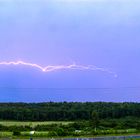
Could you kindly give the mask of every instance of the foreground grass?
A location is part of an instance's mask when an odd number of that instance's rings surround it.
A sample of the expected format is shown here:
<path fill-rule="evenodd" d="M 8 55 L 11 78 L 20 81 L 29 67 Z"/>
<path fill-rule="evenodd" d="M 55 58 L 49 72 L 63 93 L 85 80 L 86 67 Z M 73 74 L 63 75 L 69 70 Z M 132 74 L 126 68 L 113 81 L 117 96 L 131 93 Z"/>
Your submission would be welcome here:
<path fill-rule="evenodd" d="M 101 137 L 116 137 L 123 136 L 127 137 L 129 136 L 130 138 L 127 138 L 127 140 L 140 140 L 140 138 L 132 138 L 130 137 L 133 136 L 140 135 L 137 133 L 133 133 L 123 134 L 119 133 L 121 134 L 115 134 L 99 135 L 88 135 L 72 136 L 73 135 L 69 136 L 55 136 L 51 137 L 53 136 L 49 137 L 48 134 L 48 132 L 46 131 L 36 131 L 34 135 L 32 137 L 35 139 L 44 139 L 55 138 L 53 139 L 62 138 L 94 138 L 98 137 L 96 138 Z M 13 136 L 13 133 L 11 132 L 0 132 L 0 138 L 8 138 L 19 139 L 23 139 L 21 140 L 25 139 L 29 139 L 30 137 L 30 136 L 29 132 L 21 132 L 21 135 L 17 136 Z"/>

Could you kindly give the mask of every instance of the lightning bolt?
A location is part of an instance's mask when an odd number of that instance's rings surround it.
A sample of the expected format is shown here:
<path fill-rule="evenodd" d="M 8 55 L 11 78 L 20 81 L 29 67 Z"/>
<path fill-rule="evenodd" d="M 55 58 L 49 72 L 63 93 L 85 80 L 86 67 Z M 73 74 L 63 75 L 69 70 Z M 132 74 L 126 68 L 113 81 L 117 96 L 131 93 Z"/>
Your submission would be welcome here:
<path fill-rule="evenodd" d="M 104 68 L 102 68 L 92 65 L 88 65 L 86 66 L 82 65 L 78 65 L 75 63 L 74 63 L 70 65 L 49 65 L 44 67 L 40 65 L 34 63 L 30 63 L 22 61 L 12 61 L 8 62 L 6 61 L 2 61 L 1 63 L 0 61 L 0 65 L 7 65 L 5 66 L 12 65 L 23 65 L 32 67 L 40 69 L 42 72 L 50 72 L 58 70 L 65 70 L 69 69 L 74 70 L 84 70 L 99 71 L 106 72 L 110 74 L 114 75 L 114 77 L 118 77 L 116 73 Z"/>

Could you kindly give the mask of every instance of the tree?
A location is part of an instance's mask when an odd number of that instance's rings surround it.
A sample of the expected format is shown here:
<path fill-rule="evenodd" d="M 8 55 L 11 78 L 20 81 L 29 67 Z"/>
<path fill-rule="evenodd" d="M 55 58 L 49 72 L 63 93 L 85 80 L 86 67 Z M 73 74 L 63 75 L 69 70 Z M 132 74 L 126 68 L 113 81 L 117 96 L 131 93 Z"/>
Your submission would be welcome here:
<path fill-rule="evenodd" d="M 97 112 L 92 112 L 91 119 L 91 124 L 95 131 L 96 131 L 99 124 L 99 117 Z"/>

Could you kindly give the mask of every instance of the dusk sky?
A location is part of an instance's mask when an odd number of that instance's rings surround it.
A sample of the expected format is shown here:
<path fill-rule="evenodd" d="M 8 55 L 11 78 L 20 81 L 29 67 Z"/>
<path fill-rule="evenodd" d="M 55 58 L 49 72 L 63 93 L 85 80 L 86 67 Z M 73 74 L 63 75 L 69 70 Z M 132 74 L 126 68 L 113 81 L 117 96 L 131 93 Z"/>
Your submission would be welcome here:
<path fill-rule="evenodd" d="M 57 0 L 0 0 L 0 102 L 34 102 L 57 101 L 105 101 L 122 102 L 127 101 L 140 102 L 140 30 L 140 0 Z M 14 65 L 11 62 L 17 63 L 19 61 L 36 65 L 42 68 L 49 66 L 53 66 L 53 70 L 48 72 L 44 72 L 40 69 L 36 67 L 22 64 Z M 54 69 L 59 66 L 63 66 L 65 68 Z M 72 64 L 75 67 L 69 68 Z M 4 63 L 10 63 L 7 65 Z"/>

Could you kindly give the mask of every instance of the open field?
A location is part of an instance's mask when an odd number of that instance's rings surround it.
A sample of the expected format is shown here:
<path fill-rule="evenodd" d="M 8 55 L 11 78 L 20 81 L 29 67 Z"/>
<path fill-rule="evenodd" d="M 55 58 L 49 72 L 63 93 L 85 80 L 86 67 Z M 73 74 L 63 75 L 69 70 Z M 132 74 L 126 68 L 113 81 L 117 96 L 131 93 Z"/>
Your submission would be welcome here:
<path fill-rule="evenodd" d="M 135 135 L 139 134 L 140 131 L 134 128 L 132 129 L 125 129 L 127 128 L 121 129 L 112 129 L 111 127 L 107 128 L 99 128 L 95 131 L 94 132 L 94 128 L 89 125 L 91 124 L 87 121 L 79 121 L 75 122 L 69 121 L 51 121 L 33 122 L 27 121 L 29 122 L 10 121 L 0 121 L 0 138 L 8 137 L 9 138 L 23 138 L 28 139 L 30 136 L 30 132 L 31 130 L 35 130 L 35 134 L 32 136 L 35 138 L 57 138 L 66 137 L 68 138 L 77 137 L 81 138 L 86 137 L 108 136 L 112 136 L 127 135 Z M 57 125 L 54 125 L 55 124 Z"/>
<path fill-rule="evenodd" d="M 30 122 L 26 121 L 28 122 L 14 121 L 0 121 L 0 125 L 9 126 L 14 126 L 12 125 L 21 126 L 32 126 L 33 127 L 39 125 L 46 125 L 57 124 L 61 124 L 66 125 L 70 123 L 72 123 L 72 121 L 46 121 L 34 122 Z"/>

